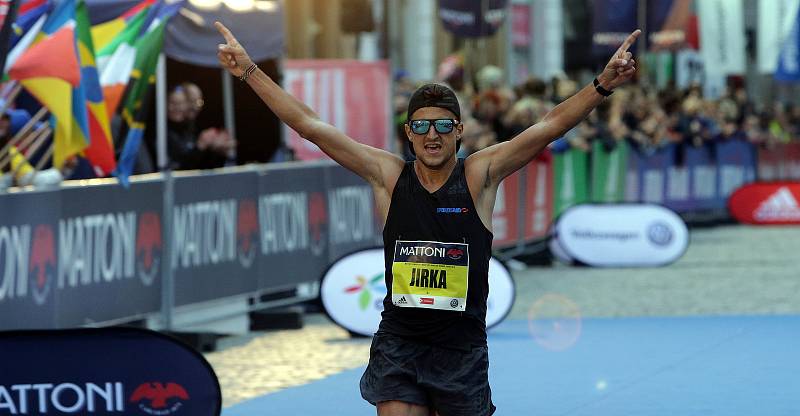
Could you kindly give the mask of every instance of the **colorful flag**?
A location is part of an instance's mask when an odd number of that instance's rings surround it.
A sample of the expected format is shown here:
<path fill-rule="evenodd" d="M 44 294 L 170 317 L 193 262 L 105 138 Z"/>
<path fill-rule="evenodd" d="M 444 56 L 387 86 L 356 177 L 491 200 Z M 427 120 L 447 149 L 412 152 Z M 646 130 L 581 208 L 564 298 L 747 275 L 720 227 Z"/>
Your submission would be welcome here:
<path fill-rule="evenodd" d="M 113 117 L 123 96 L 131 74 L 136 56 L 135 42 L 138 37 L 150 8 L 149 4 L 142 8 L 128 21 L 128 25 L 110 42 L 105 47 L 97 49 L 97 67 L 100 74 L 100 82 L 105 100 L 109 119 Z"/>
<path fill-rule="evenodd" d="M 71 141 L 72 121 L 72 101 L 70 96 L 72 88 L 80 83 L 80 76 L 78 60 L 74 52 L 74 25 L 69 24 L 52 35 L 30 47 L 16 62 L 9 72 L 9 77 L 18 81 L 51 112 L 56 119 L 56 133 L 54 155 L 54 164 L 58 167 L 62 166 L 66 158 L 79 152 L 86 147 L 86 143 L 81 141 L 77 142 Z"/>
<path fill-rule="evenodd" d="M 36 14 L 36 20 L 26 27 L 24 33 L 18 31 L 19 27 L 15 27 L 15 35 L 20 35 L 16 40 L 12 40 L 11 44 L 13 48 L 8 54 L 3 69 L 3 81 L 7 80 L 6 76 L 9 70 L 20 56 L 34 43 L 46 19 L 44 12 Z M 18 14 L 17 23 L 22 20 L 25 15 L 24 10 L 25 6 L 31 2 L 23 3 Z M 36 10 L 45 10 L 44 6 Z M 33 16 L 29 12 L 26 16 Z"/>
<path fill-rule="evenodd" d="M 98 24 L 92 27 L 91 32 L 95 47 L 98 52 L 103 49 L 108 45 L 127 28 L 131 25 L 133 20 L 143 11 L 145 11 L 153 4 L 155 0 L 142 0 L 142 1 L 119 16 L 119 17 L 103 23 Z"/>
<path fill-rule="evenodd" d="M 4 68 L 6 57 L 10 48 L 10 43 L 12 31 L 12 26 L 16 16 L 16 11 L 17 5 L 15 0 L 0 0 L 0 68 Z"/>
<path fill-rule="evenodd" d="M 125 143 L 118 164 L 116 174 L 123 186 L 129 186 L 128 178 L 132 173 L 134 163 L 140 147 L 147 114 L 147 108 L 152 88 L 155 82 L 155 73 L 158 60 L 163 44 L 164 32 L 167 21 L 182 7 L 185 0 L 173 1 L 161 1 L 151 9 L 147 20 L 150 21 L 144 34 L 136 41 L 135 46 L 137 52 L 132 76 L 133 82 L 124 102 L 123 119 L 128 127 Z"/>
<path fill-rule="evenodd" d="M 16 18 L 13 24 L 13 33 L 11 45 L 13 48 L 26 32 L 28 32 L 35 23 L 37 21 L 48 12 L 51 6 L 51 2 L 48 0 L 22 0 L 18 9 Z"/>
<path fill-rule="evenodd" d="M 97 69 L 95 65 L 95 52 L 91 35 L 88 11 L 84 0 L 79 0 L 76 11 L 76 36 L 81 68 L 81 82 L 78 89 L 83 91 L 84 105 L 87 110 L 86 114 L 88 123 L 89 144 L 85 151 L 86 157 L 94 168 L 97 176 L 108 176 L 116 167 L 113 148 L 111 139 L 109 118 L 106 109 Z M 81 96 L 80 91 L 76 96 Z"/>
<path fill-rule="evenodd" d="M 88 123 L 86 113 L 85 97 L 74 92 L 80 85 L 80 63 L 76 49 L 75 32 L 75 0 L 63 0 L 47 18 L 42 26 L 42 31 L 36 36 L 39 41 L 34 40 L 33 44 L 14 64 L 9 72 L 10 77 L 17 80 L 48 109 L 55 120 L 54 150 L 53 161 L 55 167 L 60 168 L 68 158 L 83 151 L 88 145 Z"/>

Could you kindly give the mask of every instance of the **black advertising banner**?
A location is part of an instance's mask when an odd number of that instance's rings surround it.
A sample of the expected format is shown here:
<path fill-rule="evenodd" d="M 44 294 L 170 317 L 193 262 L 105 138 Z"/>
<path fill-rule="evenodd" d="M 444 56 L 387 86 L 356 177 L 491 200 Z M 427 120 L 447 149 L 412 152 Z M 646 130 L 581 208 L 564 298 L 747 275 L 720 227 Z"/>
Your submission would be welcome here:
<path fill-rule="evenodd" d="M 630 33 L 637 28 L 637 23 L 638 1 L 630 0 L 593 0 L 592 26 L 593 36 L 592 35 L 593 54 L 598 57 L 607 58 L 616 51 Z"/>
<path fill-rule="evenodd" d="M 161 305 L 161 261 L 164 246 L 162 228 L 163 196 L 163 183 L 159 181 L 134 183 L 128 190 L 115 184 L 88 186 L 64 187 L 61 191 L 61 213 L 55 230 L 58 265 L 56 276 L 58 308 L 57 327 L 69 327 L 145 314 L 158 311 Z"/>
<path fill-rule="evenodd" d="M 34 328 L 50 328 L 55 325 L 58 260 L 56 234 L 58 230 L 57 218 L 59 217 L 61 200 L 59 191 L 9 194 L 0 197 L 0 328 L 7 329 Z"/>
<path fill-rule="evenodd" d="M 356 250 L 383 244 L 382 237 L 383 221 L 377 213 L 371 188 L 367 182 L 353 173 L 337 165 L 330 165 L 325 172 L 328 215 L 329 251 L 328 265 L 344 255 Z"/>
<path fill-rule="evenodd" d="M 0 360 L 0 410 L 3 414 L 22 415 L 124 415 L 137 416 L 162 415 L 216 416 L 220 414 L 221 404 L 220 386 L 212 368 L 201 355 L 182 343 L 156 332 L 129 328 L 104 328 L 42 331 L 18 331 L 0 332 L 0 350 L 8 359 Z"/>
<path fill-rule="evenodd" d="M 182 305 L 253 292 L 256 288 L 257 252 L 258 229 L 255 194 L 259 174 L 253 171 L 208 175 L 186 176 L 176 176 L 174 186 L 174 202 L 172 230 L 172 265 L 175 283 L 175 305 Z"/>
<path fill-rule="evenodd" d="M 648 32 L 647 41 L 650 49 L 656 50 L 665 49 L 674 49 L 683 47 L 687 44 L 688 38 L 687 34 L 693 13 L 693 0 L 649 0 L 647 3 L 647 28 Z"/>
<path fill-rule="evenodd" d="M 258 238 L 259 268 L 258 289 L 277 289 L 295 285 L 301 282 L 315 282 L 319 273 L 328 265 L 328 206 L 324 179 L 325 167 L 319 165 L 265 170 L 259 177 L 259 193 L 257 203 L 259 240 Z"/>
<path fill-rule="evenodd" d="M 507 0 L 485 0 L 481 1 L 471 0 L 439 0 L 439 16 L 445 29 L 458 37 L 480 37 L 491 36 L 498 30 L 505 20 Z"/>

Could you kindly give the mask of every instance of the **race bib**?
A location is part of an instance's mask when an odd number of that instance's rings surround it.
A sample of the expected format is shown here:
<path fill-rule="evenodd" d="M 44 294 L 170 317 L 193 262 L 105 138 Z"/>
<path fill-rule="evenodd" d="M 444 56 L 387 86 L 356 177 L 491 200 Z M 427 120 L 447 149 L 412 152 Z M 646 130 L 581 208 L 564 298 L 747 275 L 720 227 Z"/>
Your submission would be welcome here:
<path fill-rule="evenodd" d="M 392 268 L 393 279 L 392 288 L 392 303 L 399 307 L 411 307 L 458 311 L 465 311 L 468 286 L 469 263 L 468 244 L 419 241 L 405 241 L 397 240 L 395 247 Z"/>

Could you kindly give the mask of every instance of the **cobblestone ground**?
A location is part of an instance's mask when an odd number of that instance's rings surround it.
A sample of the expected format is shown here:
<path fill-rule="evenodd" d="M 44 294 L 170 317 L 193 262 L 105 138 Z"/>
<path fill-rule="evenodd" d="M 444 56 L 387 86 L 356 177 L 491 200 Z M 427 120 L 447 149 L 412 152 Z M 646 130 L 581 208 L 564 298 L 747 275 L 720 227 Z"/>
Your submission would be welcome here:
<path fill-rule="evenodd" d="M 739 226 L 723 226 L 715 228 L 692 230 L 689 250 L 677 263 L 666 267 L 647 269 L 596 269 L 562 266 L 525 268 L 514 272 L 517 288 L 517 301 L 508 319 L 534 319 L 553 316 L 582 317 L 612 317 L 777 314 L 800 314 L 800 228 L 762 228 Z M 257 396 L 310 382 L 347 369 L 365 365 L 368 359 L 369 341 L 365 339 L 351 339 L 347 333 L 320 316 L 309 316 L 302 330 L 261 333 L 228 341 L 230 345 L 206 356 L 219 377 L 226 407 Z"/>
<path fill-rule="evenodd" d="M 289 387 L 305 384 L 345 370 L 366 364 L 369 354 L 370 339 L 353 339 L 343 330 L 318 315 L 310 318 L 312 323 L 306 324 L 302 330 L 289 330 L 255 334 L 251 338 L 235 340 L 242 345 L 231 346 L 227 348 L 223 345 L 221 351 L 205 354 L 206 358 L 214 369 L 219 379 L 223 395 L 223 406 L 227 407 L 242 401 Z"/>
<path fill-rule="evenodd" d="M 526 319 L 532 310 L 548 310 L 536 304 L 545 294 L 556 294 L 545 299 L 560 299 L 578 306 L 582 317 L 618 317 L 716 315 L 800 314 L 800 228 L 723 226 L 714 228 L 692 230 L 690 247 L 683 257 L 670 266 L 644 269 L 598 269 L 557 265 L 553 267 L 531 267 L 514 273 L 518 294 L 510 319 Z M 556 311 L 563 309 L 551 304 Z"/>

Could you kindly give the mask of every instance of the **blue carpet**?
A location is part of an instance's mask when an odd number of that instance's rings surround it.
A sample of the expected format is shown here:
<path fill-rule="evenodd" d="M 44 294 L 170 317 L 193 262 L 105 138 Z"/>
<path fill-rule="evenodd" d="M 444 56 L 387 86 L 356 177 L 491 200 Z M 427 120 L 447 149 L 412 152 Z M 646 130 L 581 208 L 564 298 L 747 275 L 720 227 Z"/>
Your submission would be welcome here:
<path fill-rule="evenodd" d="M 587 319 L 582 322 L 582 332 L 574 345 L 559 352 L 544 348 L 530 335 L 527 321 L 507 321 L 489 333 L 490 379 L 498 415 L 643 415 L 647 416 L 704 415 L 800 415 L 800 351 L 797 340 L 800 333 L 800 316 L 766 316 L 762 317 L 720 317 Z M 336 414 L 341 415 L 375 415 L 375 408 L 361 399 L 357 385 L 364 367 L 344 372 L 310 384 L 273 393 L 224 409 L 223 416 Z"/>

